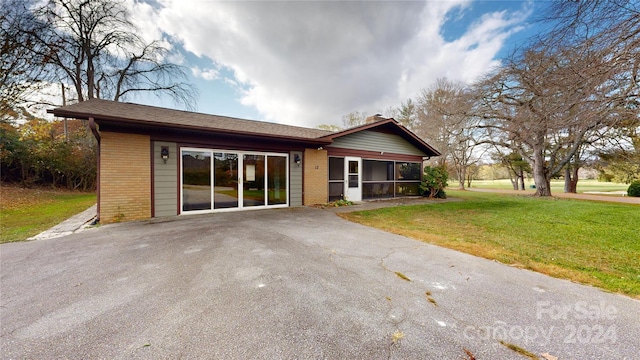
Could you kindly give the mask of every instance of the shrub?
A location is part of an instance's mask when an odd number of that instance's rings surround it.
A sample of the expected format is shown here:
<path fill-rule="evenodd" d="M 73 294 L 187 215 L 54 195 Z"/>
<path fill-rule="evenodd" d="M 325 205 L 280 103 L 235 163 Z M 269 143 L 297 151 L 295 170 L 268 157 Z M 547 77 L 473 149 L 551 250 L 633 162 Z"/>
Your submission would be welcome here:
<path fill-rule="evenodd" d="M 343 199 L 341 199 L 329 203 L 325 206 L 332 207 L 334 207 L 351 206 L 355 204 L 351 201 Z"/>
<path fill-rule="evenodd" d="M 431 198 L 446 198 L 446 194 L 443 189 L 448 185 L 448 174 L 446 170 L 442 167 L 432 167 L 426 166 L 424 169 L 424 174 L 423 179 L 420 185 L 420 189 L 423 196 Z"/>
<path fill-rule="evenodd" d="M 635 197 L 640 197 L 640 180 L 635 180 L 637 181 L 632 182 L 629 187 L 627 191 L 628 196 Z"/>

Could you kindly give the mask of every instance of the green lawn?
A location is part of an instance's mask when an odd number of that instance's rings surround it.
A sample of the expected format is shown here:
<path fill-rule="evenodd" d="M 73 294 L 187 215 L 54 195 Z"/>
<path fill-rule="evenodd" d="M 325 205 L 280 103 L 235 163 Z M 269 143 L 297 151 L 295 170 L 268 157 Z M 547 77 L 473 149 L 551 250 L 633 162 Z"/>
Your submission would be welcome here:
<path fill-rule="evenodd" d="M 555 276 L 600 287 L 613 292 L 617 292 L 640 298 L 640 206 L 562 199 L 549 199 L 524 196 L 457 191 L 448 191 L 449 196 L 463 201 L 389 208 L 351 213 L 340 215 L 350 220 L 431 243 Z"/>
<path fill-rule="evenodd" d="M 2 205 L 0 209 L 0 243 L 22 241 L 41 232 L 86 209 L 96 203 L 96 195 L 92 193 L 84 193 L 38 189 L 34 190 L 28 189 L 9 188 L 2 186 Z"/>
<path fill-rule="evenodd" d="M 600 191 L 604 192 L 615 191 L 626 191 L 630 184 L 625 184 L 606 182 L 600 182 L 596 180 L 578 180 L 577 190 L 578 194 L 587 191 Z M 514 189 L 509 179 L 501 179 L 499 180 L 473 180 L 471 186 L 472 188 L 487 189 Z M 553 180 L 551 183 L 551 193 L 564 192 L 564 180 Z M 525 179 L 525 185 L 527 190 L 533 190 L 529 187 L 534 184 L 532 179 Z M 449 181 L 449 186 L 457 186 L 457 182 L 453 181 Z"/>

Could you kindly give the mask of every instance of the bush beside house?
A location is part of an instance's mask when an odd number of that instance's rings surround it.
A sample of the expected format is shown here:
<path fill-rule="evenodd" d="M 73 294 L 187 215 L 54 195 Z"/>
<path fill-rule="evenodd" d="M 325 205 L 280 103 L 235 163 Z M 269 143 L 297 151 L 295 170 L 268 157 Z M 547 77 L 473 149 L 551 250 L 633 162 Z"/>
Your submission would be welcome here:
<path fill-rule="evenodd" d="M 640 180 L 635 180 L 637 181 L 632 182 L 629 187 L 627 191 L 628 196 L 635 197 L 640 197 Z"/>
<path fill-rule="evenodd" d="M 448 186 L 448 173 L 444 168 L 440 167 L 435 167 L 425 166 L 423 178 L 420 187 L 421 192 L 424 197 L 435 198 L 446 198 L 446 194 L 444 190 L 445 187 Z"/>

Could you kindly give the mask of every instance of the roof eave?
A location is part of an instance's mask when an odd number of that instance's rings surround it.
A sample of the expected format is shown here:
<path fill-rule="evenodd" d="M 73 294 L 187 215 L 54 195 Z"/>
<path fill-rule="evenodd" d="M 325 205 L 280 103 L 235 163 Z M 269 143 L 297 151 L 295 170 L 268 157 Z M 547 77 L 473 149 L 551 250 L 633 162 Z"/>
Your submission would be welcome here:
<path fill-rule="evenodd" d="M 72 118 L 86 120 L 93 117 L 98 124 L 104 122 L 115 125 L 119 124 L 130 125 L 147 126 L 165 129 L 175 129 L 189 131 L 193 131 L 214 133 L 250 137 L 258 137 L 268 139 L 284 140 L 294 142 L 311 144 L 321 146 L 328 145 L 333 141 L 323 138 L 325 137 L 317 138 L 299 137 L 271 134 L 258 133 L 246 131 L 237 131 L 224 129 L 174 124 L 161 123 L 157 122 L 137 119 L 135 120 L 117 117 L 112 117 L 87 113 L 60 110 L 59 108 L 46 111 L 58 117 Z"/>

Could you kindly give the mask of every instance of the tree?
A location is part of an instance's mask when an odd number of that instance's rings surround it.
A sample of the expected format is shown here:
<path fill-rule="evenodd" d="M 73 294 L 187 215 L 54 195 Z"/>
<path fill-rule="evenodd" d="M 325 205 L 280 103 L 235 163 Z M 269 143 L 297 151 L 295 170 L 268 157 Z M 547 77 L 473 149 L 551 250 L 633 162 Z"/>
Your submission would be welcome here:
<path fill-rule="evenodd" d="M 479 159 L 478 149 L 480 144 L 478 128 L 476 126 L 478 119 L 473 112 L 475 101 L 470 89 L 461 84 L 440 78 L 432 88 L 422 90 L 418 98 L 417 112 L 417 134 L 431 144 L 438 148 L 442 155 L 439 159 L 441 167 L 448 161 L 452 162 L 455 168 L 460 190 L 464 189 L 467 169 Z"/>
<path fill-rule="evenodd" d="M 480 86 L 484 95 L 484 124 L 494 143 L 517 151 L 531 166 L 537 190 L 536 195 L 551 196 L 549 183 L 551 178 L 567 170 L 568 189 L 575 188 L 577 181 L 577 170 L 581 163 L 579 154 L 588 143 L 592 143 L 624 121 L 638 117 L 637 104 L 639 94 L 640 42 L 640 15 L 637 4 L 619 0 L 596 0 L 592 1 L 551 2 L 545 21 L 553 24 L 550 31 L 542 34 L 532 44 L 510 58 L 500 70 Z"/>
<path fill-rule="evenodd" d="M 336 132 L 355 127 L 365 124 L 368 118 L 366 117 L 365 113 L 361 113 L 357 111 L 354 111 L 350 113 L 342 116 L 342 126 L 333 124 L 321 124 L 317 126 L 318 129 Z"/>
<path fill-rule="evenodd" d="M 640 46 L 640 3 L 623 0 L 592 0 L 594 1 L 564 2 L 557 2 L 550 5 L 547 18 L 542 20 L 555 24 L 544 41 L 547 44 L 582 44 L 586 38 L 592 43 L 592 48 L 604 49 L 608 55 L 605 65 L 616 69 L 617 74 L 627 81 L 619 81 L 620 92 L 628 96 L 617 107 L 622 112 L 619 121 L 605 129 L 595 140 L 598 147 L 595 152 L 600 154 L 601 159 L 611 164 L 618 174 L 626 173 L 631 175 L 635 172 L 640 177 L 639 161 L 640 140 L 637 144 L 633 136 L 640 131 L 640 120 L 638 96 L 638 50 Z M 571 163 L 565 169 L 565 191 L 575 192 L 577 181 L 577 167 Z M 581 161 L 580 157 L 574 156 L 573 160 L 579 165 Z M 631 181 L 627 175 L 619 178 L 626 182 Z"/>
<path fill-rule="evenodd" d="M 550 179 L 560 173 L 576 156 L 583 145 L 604 129 L 615 127 L 617 123 L 630 116 L 636 116 L 627 106 L 639 96 L 637 84 L 639 54 L 635 48 L 635 58 L 630 55 L 631 51 L 621 46 L 612 46 L 604 49 L 594 45 L 594 41 L 588 38 L 578 46 L 571 47 L 540 44 L 509 60 L 507 64 L 481 85 L 484 96 L 484 127 L 494 134 L 494 143 L 506 147 L 514 148 L 531 164 L 537 196 L 550 196 Z M 620 62 L 616 59 L 626 59 Z"/>
<path fill-rule="evenodd" d="M 99 97 L 121 102 L 135 93 L 152 93 L 158 96 L 168 95 L 179 105 L 189 109 L 195 108 L 194 98 L 197 92 L 193 86 L 185 82 L 186 74 L 183 68 L 166 61 L 170 51 L 161 40 L 145 42 L 129 18 L 129 11 L 124 0 L 47 0 L 38 2 L 27 0 L 5 0 L 0 3 L 0 43 L 2 50 L 0 57 L 1 72 L 0 77 L 0 115 L 3 119 L 14 119 L 20 117 L 30 121 L 20 128 L 20 136 L 16 138 L 10 121 L 1 129 L 10 141 L 0 147 L 2 178 L 29 184 L 34 183 L 60 185 L 75 188 L 89 189 L 95 186 L 96 163 L 96 143 L 84 126 L 71 138 L 67 138 L 67 121 L 64 122 L 64 140 L 33 137 L 33 128 L 45 128 L 46 122 L 23 116 L 29 112 L 22 108 L 22 103 L 35 101 L 28 96 L 45 87 L 62 88 L 62 104 L 67 96 L 77 102 Z M 49 126 L 59 126 L 56 122 Z M 69 97 L 66 90 L 70 89 Z"/>
<path fill-rule="evenodd" d="M 321 124 L 317 126 L 318 129 L 325 130 L 333 132 L 337 132 L 343 130 L 343 128 L 337 125 L 333 124 Z"/>
<path fill-rule="evenodd" d="M 28 27 L 18 27 L 18 31 L 27 34 L 32 41 L 32 46 L 23 45 L 19 50 L 27 52 L 36 59 L 41 59 L 40 65 L 46 74 L 48 81 L 57 81 L 72 88 L 78 102 L 94 98 L 101 98 L 119 101 L 133 93 L 150 92 L 159 95 L 168 95 L 177 103 L 187 108 L 193 108 L 196 91 L 193 86 L 184 82 L 186 75 L 182 67 L 165 61 L 169 51 L 161 41 L 146 42 L 138 35 L 137 30 L 129 18 L 129 13 L 124 1 L 100 0 L 50 0 L 32 7 L 28 6 L 20 0 L 8 0 L 16 7 L 21 7 L 20 11 L 33 14 L 40 24 L 36 31 Z M 42 80 L 39 76 L 33 80 Z"/>
<path fill-rule="evenodd" d="M 588 38 L 592 43 L 594 48 L 609 49 L 609 54 L 619 54 L 619 56 L 609 56 L 607 66 L 618 68 L 620 76 L 629 78 L 628 86 L 638 88 L 638 60 L 637 56 L 640 43 L 640 3 L 621 0 L 592 0 L 594 1 L 564 2 L 555 2 L 550 6 L 548 14 L 544 21 L 551 22 L 555 25 L 544 40 L 545 44 L 579 44 Z M 614 169 L 618 165 L 631 170 L 640 158 L 633 159 L 633 146 L 616 146 L 623 144 L 628 145 L 633 143 L 633 133 L 639 130 L 638 104 L 636 95 L 635 105 L 632 97 L 627 98 L 626 104 L 622 106 L 627 110 L 635 109 L 636 113 L 631 112 L 627 117 L 623 117 L 615 124 L 607 128 L 595 139 L 600 147 L 595 151 L 600 153 L 602 159 L 608 162 L 612 161 Z M 580 156 L 574 156 L 565 169 L 565 192 L 575 192 L 578 179 L 577 172 L 583 161 Z M 626 71 L 628 59 L 636 70 Z M 587 153 L 587 146 L 577 152 Z M 632 155 L 630 160 L 627 155 Z"/>
<path fill-rule="evenodd" d="M 45 27 L 29 12 L 24 10 L 26 3 L 21 0 L 12 1 L 0 1 L 0 121 L 6 121 L 18 115 L 15 111 L 18 106 L 35 91 L 41 88 L 42 82 L 46 79 L 43 67 L 41 66 L 42 58 L 34 56 L 34 52 L 40 52 L 32 34 L 40 34 L 45 31 Z"/>
<path fill-rule="evenodd" d="M 524 160 L 520 154 L 516 152 L 512 152 L 508 154 L 504 154 L 498 150 L 493 156 L 494 159 L 508 170 L 508 174 L 514 190 L 525 190 L 524 178 L 525 174 L 532 172 L 528 162 Z"/>
<path fill-rule="evenodd" d="M 640 141 L 636 140 L 634 146 L 606 149 L 598 153 L 599 160 L 596 167 L 600 172 L 602 179 L 606 181 L 613 181 L 627 184 L 637 179 L 640 179 Z"/>
<path fill-rule="evenodd" d="M 29 156 L 29 152 L 25 145 L 25 143 L 21 141 L 18 128 L 9 122 L 0 122 L 0 152 L 0 174 L 2 181 L 14 182 L 22 180 L 22 170 L 25 159 Z"/>
<path fill-rule="evenodd" d="M 539 34 L 538 41 L 550 46 L 580 44 L 586 39 L 594 40 L 604 46 L 636 46 L 639 40 L 640 5 L 637 1 L 619 0 L 591 0 L 587 1 L 566 1 L 550 2 L 544 15 L 540 17 L 539 21 L 550 26 L 548 31 Z"/>
<path fill-rule="evenodd" d="M 564 193 L 577 193 L 577 186 L 579 179 L 579 169 L 582 168 L 585 163 L 585 157 L 588 153 L 587 149 L 591 147 L 591 145 L 586 138 L 585 141 L 581 146 L 579 146 L 574 155 L 567 163 L 564 168 Z"/>
<path fill-rule="evenodd" d="M 416 104 L 411 100 L 413 99 L 409 99 L 404 102 L 401 102 L 401 106 L 397 108 L 397 116 L 396 120 L 401 124 L 408 129 L 413 131 L 417 128 L 418 124 L 417 111 Z"/>
<path fill-rule="evenodd" d="M 342 120 L 343 128 L 346 129 L 358 126 L 365 124 L 366 118 L 366 114 L 358 111 L 355 111 L 350 113 L 343 116 L 342 115 Z"/>
<path fill-rule="evenodd" d="M 472 184 L 472 181 L 476 179 L 479 174 L 480 170 L 480 166 L 477 166 L 479 165 L 475 163 L 471 165 L 470 165 L 468 169 L 467 168 L 466 176 L 467 188 L 470 188 Z"/>
<path fill-rule="evenodd" d="M 599 160 L 596 164 L 596 168 L 602 173 L 600 177 L 607 181 L 614 181 L 622 183 L 629 183 L 636 179 L 640 179 L 640 117 L 633 118 L 629 117 L 612 129 L 597 143 L 595 152 Z M 635 104 L 634 109 L 640 109 L 640 104 Z"/>
<path fill-rule="evenodd" d="M 96 141 L 87 127 L 82 124 L 80 119 L 69 121 L 69 136 L 66 140 L 62 121 L 50 121 L 27 115 L 27 120 L 19 126 L 15 126 L 7 122 L 0 124 L 0 137 L 4 140 L 0 144 L 0 165 L 2 181 L 13 182 L 19 182 L 25 186 L 42 185 L 62 186 L 72 189 L 90 190 L 95 188 L 96 180 Z"/>

